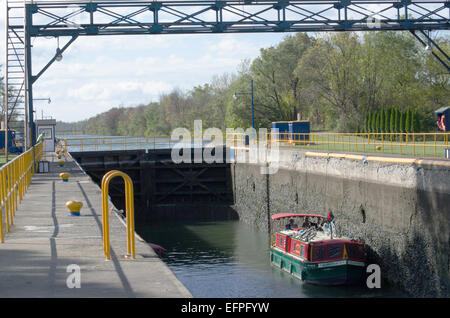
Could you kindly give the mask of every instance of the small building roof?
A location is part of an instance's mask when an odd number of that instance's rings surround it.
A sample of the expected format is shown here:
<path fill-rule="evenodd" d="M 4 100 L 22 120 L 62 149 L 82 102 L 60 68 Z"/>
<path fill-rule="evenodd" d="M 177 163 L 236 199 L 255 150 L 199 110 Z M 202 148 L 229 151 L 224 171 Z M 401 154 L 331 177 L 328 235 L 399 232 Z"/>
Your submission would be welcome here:
<path fill-rule="evenodd" d="M 448 111 L 450 111 L 450 106 L 446 106 L 448 107 L 442 107 L 435 111 L 436 114 L 442 114 Z"/>
<path fill-rule="evenodd" d="M 37 119 L 36 122 L 36 124 L 41 125 L 56 125 L 56 119 Z"/>

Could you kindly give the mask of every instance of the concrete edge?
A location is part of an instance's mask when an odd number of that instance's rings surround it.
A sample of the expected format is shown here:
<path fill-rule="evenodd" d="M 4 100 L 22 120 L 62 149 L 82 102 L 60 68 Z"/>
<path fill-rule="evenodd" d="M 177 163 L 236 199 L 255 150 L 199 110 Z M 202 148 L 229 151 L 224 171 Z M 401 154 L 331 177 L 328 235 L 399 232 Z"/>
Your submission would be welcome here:
<path fill-rule="evenodd" d="M 182 284 L 182 283 L 164 261 L 160 260 L 161 263 L 166 269 L 173 277 L 173 281 L 177 288 L 180 292 L 182 295 L 186 290 L 193 299 L 193 296 L 187 287 Z M 79 164 L 70 154 L 68 151 L 65 155 L 68 155 L 78 167 L 83 174 L 101 191 L 101 189 L 92 179 Z M 142 245 L 150 251 L 157 255 L 157 254 L 149 244 L 149 243 L 144 240 L 139 234 L 134 231 L 135 238 L 142 243 Z M 117 213 L 113 213 L 113 214 L 126 229 L 126 224 L 122 218 Z M 108 195 L 108 200 L 110 205 L 115 211 L 119 211 L 113 204 Z"/>
<path fill-rule="evenodd" d="M 306 152 L 304 156 L 311 157 L 322 157 L 339 158 L 355 160 L 363 160 L 380 162 L 399 163 L 409 164 L 426 165 L 450 167 L 450 161 L 442 160 L 421 159 L 411 158 L 390 157 L 374 156 L 368 156 L 349 154 L 336 153 L 322 152 Z"/>

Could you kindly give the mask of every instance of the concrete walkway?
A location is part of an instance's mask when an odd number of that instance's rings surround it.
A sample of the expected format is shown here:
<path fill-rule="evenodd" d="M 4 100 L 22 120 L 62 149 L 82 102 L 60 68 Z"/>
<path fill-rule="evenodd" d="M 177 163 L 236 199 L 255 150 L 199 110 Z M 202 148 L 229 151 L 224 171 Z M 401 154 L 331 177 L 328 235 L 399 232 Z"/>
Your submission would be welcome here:
<path fill-rule="evenodd" d="M 0 245 L 0 297 L 193 297 L 190 293 L 180 282 L 166 265 L 142 239 L 136 236 L 136 260 L 125 259 L 126 249 L 126 227 L 120 218 L 113 212 L 110 217 L 111 260 L 106 261 L 103 252 L 102 238 L 101 191 L 68 155 L 64 167 L 59 167 L 53 154 L 47 154 L 45 159 L 50 161 L 50 173 L 34 175 L 32 182 L 16 213 L 11 231 L 5 235 L 5 243 Z M 65 203 L 71 200 L 83 201 L 80 217 L 69 216 Z M 68 279 L 73 282 L 74 272 L 70 264 L 77 264 L 80 269 L 81 288 L 69 288 L 66 283 Z M 68 183 L 63 183 L 58 176 L 62 171 L 72 174 Z"/>

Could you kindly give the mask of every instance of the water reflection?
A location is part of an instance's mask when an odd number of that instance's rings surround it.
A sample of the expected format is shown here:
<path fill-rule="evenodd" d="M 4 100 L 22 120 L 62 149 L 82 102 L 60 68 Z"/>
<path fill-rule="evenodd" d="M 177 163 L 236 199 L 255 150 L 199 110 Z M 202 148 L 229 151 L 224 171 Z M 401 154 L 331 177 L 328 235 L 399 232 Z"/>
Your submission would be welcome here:
<path fill-rule="evenodd" d="M 139 233 L 146 241 L 159 244 L 168 250 L 162 258 L 179 279 L 190 291 L 194 297 L 215 297 L 226 298 L 230 297 L 283 298 L 310 297 L 401 297 L 402 293 L 384 285 L 380 290 L 371 290 L 364 286 L 344 286 L 328 287 L 306 284 L 271 266 L 269 260 L 269 239 L 267 235 L 250 227 L 243 223 L 236 221 L 225 221 L 223 222 L 209 222 L 182 224 L 162 223 L 147 225 L 137 229 Z"/>

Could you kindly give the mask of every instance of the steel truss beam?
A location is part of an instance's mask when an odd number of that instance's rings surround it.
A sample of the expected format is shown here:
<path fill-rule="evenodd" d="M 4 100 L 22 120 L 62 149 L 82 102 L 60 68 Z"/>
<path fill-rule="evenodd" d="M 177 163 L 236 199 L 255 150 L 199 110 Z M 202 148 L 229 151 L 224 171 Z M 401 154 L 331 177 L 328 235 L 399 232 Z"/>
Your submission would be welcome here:
<path fill-rule="evenodd" d="M 449 73 L 450 71 L 450 57 L 439 47 L 437 43 L 432 40 L 423 30 L 420 30 L 420 32 L 427 40 L 429 44 L 428 44 L 418 36 L 414 30 L 410 30 L 410 31 L 415 38 L 426 48 L 426 47 L 431 45 L 433 46 L 428 48 L 431 50 L 431 54 L 446 68 Z M 438 50 L 442 54 L 444 58 L 443 59 L 438 56 L 432 49 L 432 47 L 436 47 Z"/>
<path fill-rule="evenodd" d="M 28 29 L 30 36 L 116 35 L 121 34 L 182 34 L 205 33 L 279 32 L 334 31 L 405 30 L 424 30 L 449 29 L 449 14 L 450 6 L 448 0 L 315 0 L 280 1 L 266 0 L 259 1 L 245 0 L 218 1 L 203 0 L 179 1 L 137 1 L 73 2 L 69 1 L 49 2 L 38 2 L 27 5 L 27 11 L 32 15 L 32 24 Z"/>

